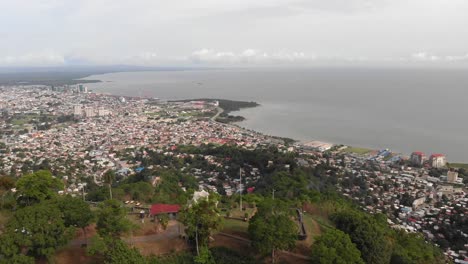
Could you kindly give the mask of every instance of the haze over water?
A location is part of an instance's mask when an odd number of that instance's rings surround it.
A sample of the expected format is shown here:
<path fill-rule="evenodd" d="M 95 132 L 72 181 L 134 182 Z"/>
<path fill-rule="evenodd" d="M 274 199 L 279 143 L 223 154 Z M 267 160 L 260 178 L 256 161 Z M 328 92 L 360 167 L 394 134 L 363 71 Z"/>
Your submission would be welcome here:
<path fill-rule="evenodd" d="M 466 70 L 458 69 L 390 69 L 324 68 L 320 69 L 268 69 L 132 72 L 115 73 L 91 76 L 85 79 L 100 79 L 102 83 L 86 84 L 89 88 L 95 91 L 121 95 L 157 97 L 163 99 L 218 98 L 259 102 L 261 107 L 242 110 L 231 114 L 241 115 L 248 118 L 238 125 L 268 134 L 288 137 L 305 141 L 318 140 L 357 146 L 375 148 L 386 148 L 407 154 L 416 150 L 424 151 L 428 155 L 432 153 L 445 153 L 450 162 L 468 162 L 468 75 Z"/>

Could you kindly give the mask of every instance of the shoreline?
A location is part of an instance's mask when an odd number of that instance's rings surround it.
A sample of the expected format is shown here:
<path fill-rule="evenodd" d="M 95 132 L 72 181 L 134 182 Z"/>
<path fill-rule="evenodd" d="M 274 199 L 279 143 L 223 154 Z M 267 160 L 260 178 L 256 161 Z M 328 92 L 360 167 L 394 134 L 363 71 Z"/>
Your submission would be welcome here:
<path fill-rule="evenodd" d="M 218 108 L 223 110 L 217 113 L 212 119 L 217 122 L 228 124 L 233 124 L 237 122 L 240 122 L 246 119 L 244 116 L 236 115 L 238 116 L 230 115 L 231 111 L 232 112 L 238 111 L 242 109 L 249 108 L 254 108 L 260 106 L 260 104 L 256 102 L 250 101 L 251 102 L 243 101 L 233 100 L 213 98 L 199 98 L 195 99 L 171 100 L 166 101 L 169 102 L 183 102 L 198 101 L 202 101 L 212 103 L 218 102 Z"/>
<path fill-rule="evenodd" d="M 234 116 L 228 114 L 232 112 L 236 112 L 246 108 L 254 108 L 262 105 L 256 102 L 239 101 L 227 99 L 207 98 L 193 98 L 191 99 L 169 99 L 164 101 L 171 102 L 205 101 L 210 102 L 219 101 L 221 106 L 218 106 L 224 110 L 220 114 L 224 115 L 222 120 L 218 115 L 215 121 L 223 123 L 237 126 L 241 128 L 253 131 L 260 134 L 267 135 L 270 137 L 286 141 L 290 144 L 297 143 L 304 143 L 310 141 L 322 141 L 321 139 L 300 140 L 292 138 L 280 136 L 271 135 L 249 128 L 240 126 L 239 123 L 248 119 L 247 117 L 239 115 Z M 374 151 L 378 151 L 382 149 L 386 149 L 386 147 L 378 148 L 371 147 L 362 145 L 358 146 L 349 145 L 344 143 L 339 143 L 323 140 L 324 142 L 332 144 L 335 146 L 345 146 L 350 149 L 349 153 L 355 153 L 361 155 L 370 153 Z M 468 168 L 468 161 L 456 161 L 450 162 L 448 159 L 448 163 L 454 168 Z M 410 157 L 411 153 L 401 152 L 393 152 L 390 150 L 395 156 Z M 227 102 L 241 105 L 233 108 L 224 106 L 222 108 L 221 102 Z M 152 97 L 142 97 L 118 95 L 107 93 L 103 93 L 109 95 L 130 98 L 146 98 L 150 99 Z M 346 153 L 346 150 L 342 151 Z"/>

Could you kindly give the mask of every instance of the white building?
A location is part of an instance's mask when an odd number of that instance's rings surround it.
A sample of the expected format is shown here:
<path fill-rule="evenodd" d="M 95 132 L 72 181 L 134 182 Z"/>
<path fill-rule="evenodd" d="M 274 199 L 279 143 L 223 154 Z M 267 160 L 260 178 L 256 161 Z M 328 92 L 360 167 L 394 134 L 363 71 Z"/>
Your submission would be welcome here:
<path fill-rule="evenodd" d="M 422 198 L 415 199 L 412 204 L 413 209 L 416 209 L 425 203 L 426 199 L 426 197 L 420 197 Z"/>
<path fill-rule="evenodd" d="M 74 105 L 74 115 L 77 116 L 81 116 L 83 114 L 83 110 L 81 105 Z"/>
<path fill-rule="evenodd" d="M 453 183 L 457 182 L 458 178 L 458 172 L 450 170 L 449 172 L 448 170 L 447 176 L 447 180 L 449 183 Z"/>
<path fill-rule="evenodd" d="M 110 111 L 101 107 L 98 109 L 98 116 L 105 116 L 110 115 Z"/>
<path fill-rule="evenodd" d="M 96 112 L 94 108 L 92 107 L 86 107 L 84 110 L 86 118 L 87 117 L 92 117 L 96 116 Z"/>
<path fill-rule="evenodd" d="M 445 166 L 446 164 L 446 159 L 445 155 L 441 154 L 432 154 L 430 157 L 430 163 L 432 167 L 437 168 L 441 168 Z"/>

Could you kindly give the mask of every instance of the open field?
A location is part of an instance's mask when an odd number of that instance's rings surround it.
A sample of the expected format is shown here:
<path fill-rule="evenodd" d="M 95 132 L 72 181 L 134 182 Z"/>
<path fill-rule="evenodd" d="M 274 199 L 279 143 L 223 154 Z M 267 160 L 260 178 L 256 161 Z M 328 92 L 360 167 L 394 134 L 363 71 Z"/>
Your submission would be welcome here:
<path fill-rule="evenodd" d="M 189 250 L 189 247 L 185 240 L 178 238 L 160 241 L 136 242 L 132 244 L 139 250 L 141 254 L 145 256 L 158 255 L 165 255 L 177 252 L 185 251 Z"/>
<path fill-rule="evenodd" d="M 255 214 L 256 210 L 256 208 L 245 208 L 245 210 L 239 210 L 239 208 L 235 208 L 230 210 L 230 217 L 243 218 L 245 217 L 245 213 L 246 213 L 251 217 Z M 223 212 L 223 216 L 226 216 L 226 213 L 228 212 Z"/>
<path fill-rule="evenodd" d="M 137 236 L 150 235 L 159 233 L 159 232 L 163 231 L 162 228 L 157 221 L 155 222 L 150 221 L 153 219 L 149 218 L 145 218 L 143 224 L 141 221 L 139 214 L 133 214 L 131 215 L 127 215 L 127 218 L 134 224 L 135 228 L 133 231 L 133 235 Z"/>
<path fill-rule="evenodd" d="M 224 225 L 222 231 L 223 232 L 230 233 L 234 233 L 238 235 L 241 235 L 241 233 L 245 233 L 245 236 L 247 236 L 248 222 L 232 219 L 225 219 L 224 221 Z"/>
<path fill-rule="evenodd" d="M 88 256 L 85 248 L 80 247 L 76 246 L 69 246 L 59 250 L 56 254 L 55 259 L 55 263 L 79 264 L 90 263 L 102 263 L 103 260 L 101 258 L 93 256 Z M 43 261 L 43 262 L 40 261 L 36 263 L 47 263 L 47 261 Z"/>
<path fill-rule="evenodd" d="M 356 147 L 349 146 L 349 147 L 343 150 L 343 152 L 349 153 L 353 153 L 361 155 L 367 154 L 373 151 L 371 149 Z"/>
<path fill-rule="evenodd" d="M 466 163 L 450 163 L 450 167 L 455 168 L 459 168 L 468 169 L 468 164 Z"/>

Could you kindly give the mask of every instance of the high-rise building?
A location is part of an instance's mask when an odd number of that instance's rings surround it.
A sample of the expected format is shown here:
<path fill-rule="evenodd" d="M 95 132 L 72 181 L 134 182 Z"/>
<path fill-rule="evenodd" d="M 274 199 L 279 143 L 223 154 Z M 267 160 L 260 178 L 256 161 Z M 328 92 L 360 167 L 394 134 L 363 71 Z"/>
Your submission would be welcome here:
<path fill-rule="evenodd" d="M 98 116 L 105 116 L 110 115 L 110 111 L 106 109 L 105 109 L 102 107 L 101 106 L 98 110 Z"/>
<path fill-rule="evenodd" d="M 447 180 L 449 183 L 453 183 L 457 182 L 458 178 L 458 172 L 457 172 L 453 170 L 449 170 L 447 174 Z"/>
<path fill-rule="evenodd" d="M 410 160 L 413 165 L 422 166 L 424 163 L 426 159 L 426 157 L 424 153 L 419 151 L 416 151 L 411 154 Z"/>
<path fill-rule="evenodd" d="M 82 106 L 80 105 L 74 105 L 74 115 L 77 116 L 81 116 L 83 113 Z"/>
<path fill-rule="evenodd" d="M 86 107 L 84 110 L 86 118 L 87 117 L 92 117 L 96 116 L 96 112 L 94 108 L 92 107 Z"/>
<path fill-rule="evenodd" d="M 446 159 L 445 155 L 441 154 L 432 154 L 430 157 L 430 163 L 432 167 L 437 168 L 441 168 L 445 166 L 446 164 Z"/>
<path fill-rule="evenodd" d="M 78 87 L 78 92 L 82 93 L 86 93 L 87 91 L 87 87 L 81 84 L 79 84 Z"/>

